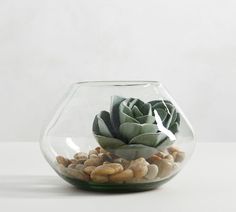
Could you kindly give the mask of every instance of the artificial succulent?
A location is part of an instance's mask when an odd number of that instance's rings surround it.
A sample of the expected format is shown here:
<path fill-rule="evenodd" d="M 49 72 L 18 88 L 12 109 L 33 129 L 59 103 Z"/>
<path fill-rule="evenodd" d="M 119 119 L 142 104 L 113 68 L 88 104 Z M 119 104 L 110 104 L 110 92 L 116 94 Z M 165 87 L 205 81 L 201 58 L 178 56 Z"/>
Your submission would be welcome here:
<path fill-rule="evenodd" d="M 147 158 L 170 145 L 175 141 L 175 134 L 177 133 L 180 122 L 180 116 L 173 104 L 167 100 L 156 100 L 145 103 L 139 99 L 135 98 L 125 98 L 118 96 L 113 96 L 110 111 L 102 111 L 96 115 L 93 124 L 93 132 L 96 139 L 102 148 L 117 155 L 117 156 L 131 160 L 141 157 Z"/>

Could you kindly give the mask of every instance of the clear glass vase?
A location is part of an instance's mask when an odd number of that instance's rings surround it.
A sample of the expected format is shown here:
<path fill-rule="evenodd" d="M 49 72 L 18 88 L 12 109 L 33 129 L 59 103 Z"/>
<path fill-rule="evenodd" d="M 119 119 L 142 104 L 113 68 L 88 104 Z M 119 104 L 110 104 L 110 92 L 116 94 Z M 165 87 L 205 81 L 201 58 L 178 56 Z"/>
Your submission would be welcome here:
<path fill-rule="evenodd" d="M 40 143 L 42 151 L 46 159 L 51 166 L 63 179 L 79 188 L 92 190 L 111 191 L 138 191 L 154 189 L 173 178 L 183 167 L 190 157 L 193 151 L 195 142 L 191 126 L 179 107 L 163 86 L 159 82 L 153 81 L 106 81 L 104 82 L 81 82 L 73 84 L 51 119 L 43 131 Z"/>

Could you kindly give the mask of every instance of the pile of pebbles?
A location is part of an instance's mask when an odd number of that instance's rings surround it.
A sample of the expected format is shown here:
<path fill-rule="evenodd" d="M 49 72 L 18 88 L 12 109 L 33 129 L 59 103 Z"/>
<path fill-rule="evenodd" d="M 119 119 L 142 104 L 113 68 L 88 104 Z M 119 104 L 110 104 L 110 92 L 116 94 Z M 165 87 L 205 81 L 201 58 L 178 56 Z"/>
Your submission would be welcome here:
<path fill-rule="evenodd" d="M 159 152 L 147 159 L 141 158 L 134 160 L 129 161 L 125 159 L 117 157 L 117 156 L 111 153 L 106 151 L 100 147 L 90 150 L 88 154 L 83 152 L 79 152 L 75 154 L 73 159 L 69 159 L 62 156 L 56 156 L 56 162 L 59 173 L 67 177 L 68 177 L 84 181 L 91 181 L 97 183 L 131 183 L 150 182 L 165 178 L 171 175 L 178 168 L 180 163 L 184 160 L 185 154 L 184 152 L 175 147 L 169 147 L 166 152 Z"/>

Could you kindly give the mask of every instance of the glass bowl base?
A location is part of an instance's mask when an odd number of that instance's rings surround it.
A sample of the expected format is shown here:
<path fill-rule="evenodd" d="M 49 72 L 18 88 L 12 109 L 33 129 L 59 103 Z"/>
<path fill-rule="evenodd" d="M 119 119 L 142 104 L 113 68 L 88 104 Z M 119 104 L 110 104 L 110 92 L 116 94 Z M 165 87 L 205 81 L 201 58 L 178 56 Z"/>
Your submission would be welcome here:
<path fill-rule="evenodd" d="M 101 184 L 93 182 L 87 182 L 80 180 L 67 177 L 59 173 L 58 173 L 64 180 L 73 185 L 77 188 L 84 190 L 102 192 L 136 192 L 152 190 L 156 189 L 173 178 L 176 174 L 168 178 L 158 181 L 154 182 L 140 183 L 129 183 L 117 184 L 113 184 L 105 183 Z"/>

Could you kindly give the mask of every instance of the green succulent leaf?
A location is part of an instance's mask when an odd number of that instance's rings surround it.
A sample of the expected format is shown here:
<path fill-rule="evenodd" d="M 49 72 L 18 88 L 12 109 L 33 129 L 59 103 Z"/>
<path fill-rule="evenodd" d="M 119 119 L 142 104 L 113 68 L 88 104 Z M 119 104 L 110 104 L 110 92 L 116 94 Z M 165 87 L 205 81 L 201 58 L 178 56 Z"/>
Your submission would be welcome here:
<path fill-rule="evenodd" d="M 164 110 L 160 108 L 157 108 L 156 110 L 162 121 L 164 121 L 165 120 L 167 116 L 167 112 Z"/>
<path fill-rule="evenodd" d="M 162 109 L 168 113 L 170 116 L 171 111 L 173 107 L 174 106 L 170 103 L 166 101 L 159 101 L 154 105 L 153 104 L 152 108 L 157 110 L 158 109 Z"/>
<path fill-rule="evenodd" d="M 147 123 L 151 123 L 152 125 L 155 121 L 155 117 L 154 116 L 146 115 L 145 116 L 141 116 L 136 118 L 137 121 L 142 124 Z"/>
<path fill-rule="evenodd" d="M 158 141 L 159 141 L 157 145 L 155 147 L 159 146 L 161 143 L 165 142 L 168 138 L 168 137 L 165 133 L 161 132 L 156 133 L 158 134 Z"/>
<path fill-rule="evenodd" d="M 136 136 L 140 134 L 140 124 L 136 123 L 128 123 L 130 122 L 126 123 L 128 122 L 121 124 L 119 130 L 119 131 L 121 135 L 124 139 L 129 140 Z"/>
<path fill-rule="evenodd" d="M 121 111 L 129 116 L 133 117 L 131 116 L 133 116 L 132 110 L 127 106 L 127 104 L 129 100 L 127 99 L 128 100 L 124 100 L 124 101 L 120 103 L 119 110 L 120 111 Z"/>
<path fill-rule="evenodd" d="M 129 98 L 128 105 L 128 107 L 133 108 L 137 102 L 138 100 L 139 99 Z"/>
<path fill-rule="evenodd" d="M 139 135 L 133 138 L 129 143 L 130 144 L 142 144 L 147 146 L 154 147 L 158 146 L 159 143 L 163 141 L 167 137 L 164 133 L 160 132 L 158 133 L 147 133 Z"/>
<path fill-rule="evenodd" d="M 143 116 L 143 113 L 140 111 L 136 105 L 134 105 L 132 109 L 132 112 L 135 117 Z"/>
<path fill-rule="evenodd" d="M 141 109 L 145 103 L 139 99 L 137 99 L 137 98 L 133 100 L 129 105 L 130 108 L 131 106 L 131 109 L 134 105 Z"/>
<path fill-rule="evenodd" d="M 177 113 L 175 108 L 171 108 L 171 109 L 167 123 L 165 124 L 166 128 L 169 128 L 175 121 L 177 117 Z"/>
<path fill-rule="evenodd" d="M 177 118 L 178 114 L 175 108 L 173 108 L 172 117 L 172 119 L 170 123 L 170 127 L 175 123 Z"/>
<path fill-rule="evenodd" d="M 120 119 L 120 124 L 127 123 L 125 122 L 135 123 L 139 123 L 139 121 L 138 121 L 134 118 L 126 114 L 122 111 L 119 111 Z"/>
<path fill-rule="evenodd" d="M 158 128 L 156 124 L 143 124 L 142 123 L 141 128 L 140 134 L 149 133 L 156 133 L 158 130 Z"/>
<path fill-rule="evenodd" d="M 151 104 L 147 103 L 146 103 L 142 105 L 140 109 L 144 115 L 147 115 L 152 116 L 152 108 Z"/>
<path fill-rule="evenodd" d="M 107 150 L 110 149 L 108 150 L 113 149 L 115 149 L 125 144 L 125 143 L 118 139 L 114 138 L 107 137 L 98 135 L 95 135 L 95 137 L 101 147 Z"/>
<path fill-rule="evenodd" d="M 165 105 L 166 103 L 171 104 L 172 104 L 171 101 L 167 100 L 155 100 L 153 101 L 147 102 L 151 104 L 154 109 L 155 109 L 161 105 Z"/>
<path fill-rule="evenodd" d="M 100 134 L 98 125 L 98 121 L 97 114 L 94 119 L 93 126 L 93 133 L 96 134 Z"/>
<path fill-rule="evenodd" d="M 180 124 L 180 115 L 181 114 L 177 113 L 176 124 L 177 122 L 179 126 Z"/>
<path fill-rule="evenodd" d="M 174 106 L 170 101 L 166 100 L 160 100 L 156 101 L 148 102 L 152 105 L 153 109 L 157 111 L 161 118 L 163 122 L 163 125 L 167 128 L 171 128 L 172 125 L 177 122 L 178 124 L 180 121 L 180 117 L 178 112 L 177 114 L 177 111 Z M 162 114 L 162 112 L 164 117 L 164 113 L 160 110 L 164 110 L 167 115 L 164 119 L 161 115 Z"/>
<path fill-rule="evenodd" d="M 120 133 L 125 139 L 130 140 L 136 136 L 141 134 L 148 133 L 156 133 L 158 129 L 156 124 L 147 124 L 129 123 L 124 123 L 120 125 Z"/>
<path fill-rule="evenodd" d="M 117 133 L 117 132 L 119 128 L 120 123 L 119 116 L 119 106 L 121 102 L 125 100 L 125 98 L 118 96 L 113 96 L 111 102 L 111 110 L 110 108 L 111 112 L 110 114 L 111 116 L 111 122 L 115 132 Z"/>
<path fill-rule="evenodd" d="M 178 128 L 179 126 L 177 122 L 173 124 L 169 129 L 173 134 L 177 133 L 178 132 Z"/>
<path fill-rule="evenodd" d="M 157 149 L 155 148 L 154 148 L 140 144 L 133 144 L 131 145 L 124 145 L 117 148 L 113 151 L 114 154 L 119 156 L 120 157 L 124 158 L 128 160 L 131 160 L 142 157 L 144 158 L 148 158 L 154 154 L 157 153 Z"/>
<path fill-rule="evenodd" d="M 110 114 L 106 111 L 101 111 L 100 114 L 97 115 L 97 117 L 99 132 L 100 134 L 108 137 L 113 137 L 112 134 L 112 128 L 110 118 Z"/>

